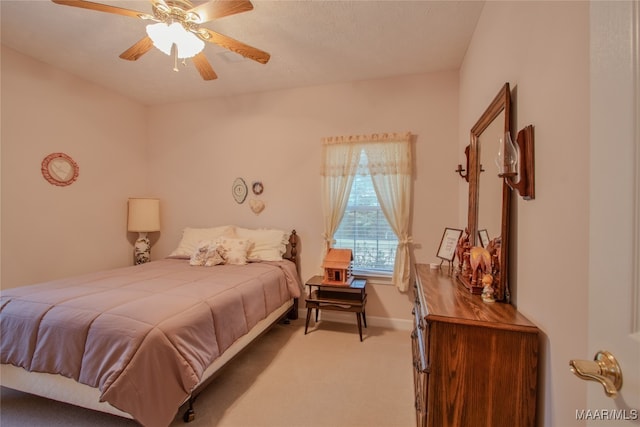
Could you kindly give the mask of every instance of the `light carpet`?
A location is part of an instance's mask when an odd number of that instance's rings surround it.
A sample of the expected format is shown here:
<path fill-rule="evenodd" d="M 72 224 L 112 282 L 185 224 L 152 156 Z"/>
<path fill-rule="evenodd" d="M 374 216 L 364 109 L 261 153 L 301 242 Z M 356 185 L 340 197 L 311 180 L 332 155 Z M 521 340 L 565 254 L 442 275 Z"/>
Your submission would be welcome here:
<path fill-rule="evenodd" d="M 278 324 L 230 363 L 199 396 L 194 404 L 196 419 L 187 425 L 182 420 L 184 408 L 180 410 L 171 426 L 244 427 L 409 427 L 415 425 L 415 418 L 410 340 L 409 332 L 369 326 L 364 332 L 364 341 L 360 342 L 355 324 L 322 321 L 310 327 L 309 333 L 304 336 L 304 319 L 299 319 L 288 325 Z M 0 404 L 0 423 L 1 427 L 136 426 L 134 421 L 73 406 L 2 388 Z"/>

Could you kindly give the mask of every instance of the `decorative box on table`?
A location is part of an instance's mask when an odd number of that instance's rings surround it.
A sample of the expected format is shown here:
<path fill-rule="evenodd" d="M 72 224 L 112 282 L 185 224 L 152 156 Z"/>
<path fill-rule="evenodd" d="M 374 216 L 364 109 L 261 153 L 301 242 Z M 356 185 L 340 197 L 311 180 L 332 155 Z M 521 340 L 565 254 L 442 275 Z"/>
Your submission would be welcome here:
<path fill-rule="evenodd" d="M 323 264 L 324 273 L 323 284 L 334 285 L 342 285 L 349 286 L 353 280 L 352 271 L 352 263 L 353 257 L 351 249 L 343 249 L 331 248 L 328 252 Z"/>

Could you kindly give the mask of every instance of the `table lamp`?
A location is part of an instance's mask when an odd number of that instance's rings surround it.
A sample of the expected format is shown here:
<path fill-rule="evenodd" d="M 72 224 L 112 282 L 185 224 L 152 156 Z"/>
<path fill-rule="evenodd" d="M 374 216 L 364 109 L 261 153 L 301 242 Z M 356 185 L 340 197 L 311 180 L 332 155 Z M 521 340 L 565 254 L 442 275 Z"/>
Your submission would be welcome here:
<path fill-rule="evenodd" d="M 142 264 L 150 261 L 150 251 L 151 243 L 146 233 L 155 232 L 160 230 L 159 206 L 160 202 L 159 199 L 149 198 L 129 198 L 128 203 L 128 232 L 138 232 L 139 236 L 135 243 L 134 250 L 135 264 Z"/>

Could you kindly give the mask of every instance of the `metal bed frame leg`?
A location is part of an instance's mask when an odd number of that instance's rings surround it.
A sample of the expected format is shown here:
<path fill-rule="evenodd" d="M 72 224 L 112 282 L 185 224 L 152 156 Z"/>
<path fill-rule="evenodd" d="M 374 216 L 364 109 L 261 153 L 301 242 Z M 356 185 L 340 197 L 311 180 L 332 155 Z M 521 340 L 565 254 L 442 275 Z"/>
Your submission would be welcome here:
<path fill-rule="evenodd" d="M 186 424 L 187 423 L 194 421 L 195 417 L 195 412 L 193 408 L 193 405 L 196 399 L 195 397 L 190 397 L 189 400 L 189 407 L 185 412 L 183 416 L 183 420 Z"/>

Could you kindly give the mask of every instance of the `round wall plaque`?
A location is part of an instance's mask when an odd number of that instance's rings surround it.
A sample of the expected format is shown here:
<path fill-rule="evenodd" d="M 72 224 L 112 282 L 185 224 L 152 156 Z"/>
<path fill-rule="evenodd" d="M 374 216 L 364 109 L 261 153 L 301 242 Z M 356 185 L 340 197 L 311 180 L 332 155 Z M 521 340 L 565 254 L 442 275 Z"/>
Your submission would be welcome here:
<path fill-rule="evenodd" d="M 264 187 L 261 181 L 256 181 L 252 183 L 252 190 L 255 195 L 260 195 L 264 191 Z"/>
<path fill-rule="evenodd" d="M 41 165 L 41 171 L 44 178 L 53 185 L 60 186 L 68 186 L 77 180 L 79 173 L 79 168 L 76 162 L 69 156 L 63 153 L 53 153 L 44 158 Z"/>

